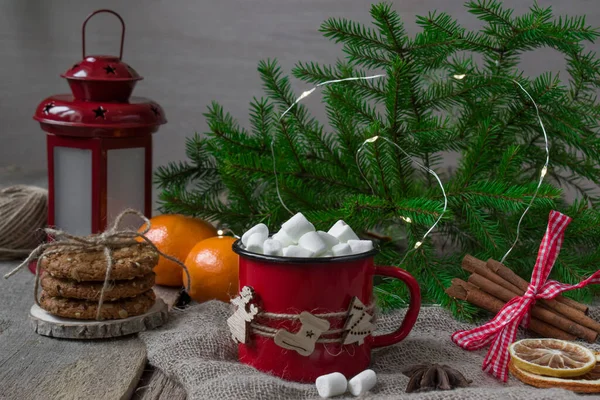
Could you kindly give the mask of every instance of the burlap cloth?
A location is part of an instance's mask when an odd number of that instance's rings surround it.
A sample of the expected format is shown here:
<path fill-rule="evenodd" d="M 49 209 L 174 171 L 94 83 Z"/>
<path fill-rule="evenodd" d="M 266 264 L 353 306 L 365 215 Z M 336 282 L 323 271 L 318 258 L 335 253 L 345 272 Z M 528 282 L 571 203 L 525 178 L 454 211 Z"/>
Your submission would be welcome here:
<path fill-rule="evenodd" d="M 571 392 L 559 389 L 539 389 L 524 385 L 513 377 L 504 385 L 480 370 L 486 351 L 467 352 L 451 343 L 450 336 L 455 330 L 469 328 L 470 325 L 456 321 L 450 313 L 438 307 L 423 307 L 413 330 L 405 340 L 396 345 L 374 351 L 371 368 L 377 373 L 378 384 L 364 399 L 480 399 L 484 400 L 501 399 L 533 400 L 538 399 L 573 399 L 581 397 Z M 139 334 L 147 346 L 149 362 L 182 384 L 190 399 L 212 400 L 277 399 L 320 399 L 314 385 L 289 382 L 265 374 L 237 362 L 237 347 L 231 339 L 226 320 L 230 314 L 229 304 L 213 301 L 202 304 L 195 304 L 184 310 L 173 312 L 168 324 L 158 329 Z M 474 382 L 468 389 L 410 394 L 404 392 L 408 379 L 400 372 L 403 367 L 424 362 L 450 364 Z M 398 326 L 403 316 L 403 310 L 392 313 L 381 315 L 377 321 L 378 332 L 389 331 Z M 597 321 L 600 313 L 596 308 L 591 314 Z M 349 394 L 335 399 L 351 399 L 355 397 Z M 600 351 L 600 346 L 585 344 L 591 348 Z M 597 396 L 585 396 L 592 399 Z"/>

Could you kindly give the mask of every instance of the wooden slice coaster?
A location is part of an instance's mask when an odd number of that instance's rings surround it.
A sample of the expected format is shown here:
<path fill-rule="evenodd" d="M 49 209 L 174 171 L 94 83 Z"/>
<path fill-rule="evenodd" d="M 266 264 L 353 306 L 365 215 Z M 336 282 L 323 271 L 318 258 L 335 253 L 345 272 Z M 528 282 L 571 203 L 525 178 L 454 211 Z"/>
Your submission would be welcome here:
<path fill-rule="evenodd" d="M 100 339 L 123 336 L 140 332 L 156 328 L 166 323 L 168 316 L 168 309 L 167 305 L 158 295 L 155 303 L 149 311 L 144 314 L 123 319 L 98 321 L 92 320 L 82 320 L 58 317 L 47 312 L 35 304 L 30 308 L 30 320 L 35 331 L 40 335 L 59 338 L 76 339 Z"/>

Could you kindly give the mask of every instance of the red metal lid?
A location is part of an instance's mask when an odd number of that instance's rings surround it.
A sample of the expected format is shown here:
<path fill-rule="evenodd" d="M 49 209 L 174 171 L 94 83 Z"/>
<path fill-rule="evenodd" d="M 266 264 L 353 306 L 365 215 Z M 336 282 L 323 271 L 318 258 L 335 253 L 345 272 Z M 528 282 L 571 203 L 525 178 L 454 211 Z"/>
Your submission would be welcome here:
<path fill-rule="evenodd" d="M 137 81 L 143 79 L 132 67 L 122 61 L 125 30 L 125 24 L 121 16 L 111 10 L 97 10 L 89 15 L 82 25 L 82 60 L 74 65 L 60 76 L 67 79 L 75 98 L 90 101 L 103 101 L 116 102 L 127 101 Z M 102 55 L 87 56 L 85 35 L 87 22 L 97 13 L 109 13 L 114 15 L 120 20 L 122 27 L 119 57 Z"/>
<path fill-rule="evenodd" d="M 34 119 L 45 124 L 86 128 L 111 127 L 124 129 L 156 126 L 167 123 L 163 109 L 156 103 L 148 99 L 137 97 L 131 97 L 127 103 L 103 103 L 78 100 L 71 95 L 64 94 L 49 97 L 39 104 L 34 115 Z"/>
<path fill-rule="evenodd" d="M 120 59 L 119 57 L 102 55 L 98 56 L 86 56 L 83 60 L 75 64 L 60 77 L 72 80 L 105 81 L 135 81 L 143 79 L 134 69 Z"/>
<path fill-rule="evenodd" d="M 73 95 L 64 94 L 48 97 L 37 106 L 34 119 L 40 122 L 42 129 L 53 134 L 62 135 L 88 137 L 108 136 L 112 137 L 148 135 L 156 131 L 158 126 L 166 123 L 164 112 L 157 103 L 144 98 L 130 97 L 136 82 L 142 78 L 128 65 L 122 61 L 125 24 L 118 14 L 110 10 L 98 10 L 88 16 L 82 27 L 83 60 L 72 67 L 62 76 L 68 80 Z M 85 27 L 90 17 L 103 12 L 111 13 L 119 19 L 122 25 L 120 56 L 86 56 L 85 45 Z"/>

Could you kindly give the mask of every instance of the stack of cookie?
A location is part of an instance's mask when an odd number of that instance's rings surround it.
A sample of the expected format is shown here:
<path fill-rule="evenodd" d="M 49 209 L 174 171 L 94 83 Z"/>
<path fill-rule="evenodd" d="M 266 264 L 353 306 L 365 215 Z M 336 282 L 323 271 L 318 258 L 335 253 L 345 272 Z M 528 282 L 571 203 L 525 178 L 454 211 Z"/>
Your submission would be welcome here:
<path fill-rule="evenodd" d="M 41 281 L 42 291 L 40 299 L 40 306 L 50 313 L 61 317 L 88 320 L 95 320 L 97 316 L 99 297 L 104 284 L 107 268 L 107 263 L 103 250 L 90 251 L 74 250 L 66 247 L 55 248 L 41 259 L 41 267 L 44 271 Z M 153 268 L 158 262 L 159 255 L 146 243 L 136 243 L 111 251 L 113 264 L 109 284 L 105 292 L 100 315 L 100 319 L 122 319 L 146 313 L 154 304 L 156 298 L 152 289 L 155 279 Z"/>

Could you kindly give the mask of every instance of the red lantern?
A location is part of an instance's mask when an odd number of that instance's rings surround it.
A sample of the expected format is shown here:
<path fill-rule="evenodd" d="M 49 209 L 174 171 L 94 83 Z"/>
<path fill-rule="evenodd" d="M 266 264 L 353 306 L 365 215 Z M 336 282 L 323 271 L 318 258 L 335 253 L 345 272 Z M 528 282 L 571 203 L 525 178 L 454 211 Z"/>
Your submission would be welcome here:
<path fill-rule="evenodd" d="M 142 79 L 137 72 L 122 60 L 125 25 L 121 17 L 112 10 L 98 10 L 88 16 L 82 26 L 83 60 L 75 64 L 61 76 L 68 81 L 72 94 L 53 95 L 41 102 L 37 107 L 34 118 L 47 133 L 48 174 L 49 182 L 49 209 L 48 224 L 78 235 L 84 235 L 103 231 L 108 223 L 125 208 L 134 208 L 142 211 L 149 217 L 151 213 L 152 167 L 152 134 L 166 121 L 162 108 L 151 100 L 130 96 L 137 81 Z M 85 48 L 85 27 L 91 17 L 102 12 L 111 13 L 119 19 L 122 25 L 120 56 L 87 56 Z"/>

